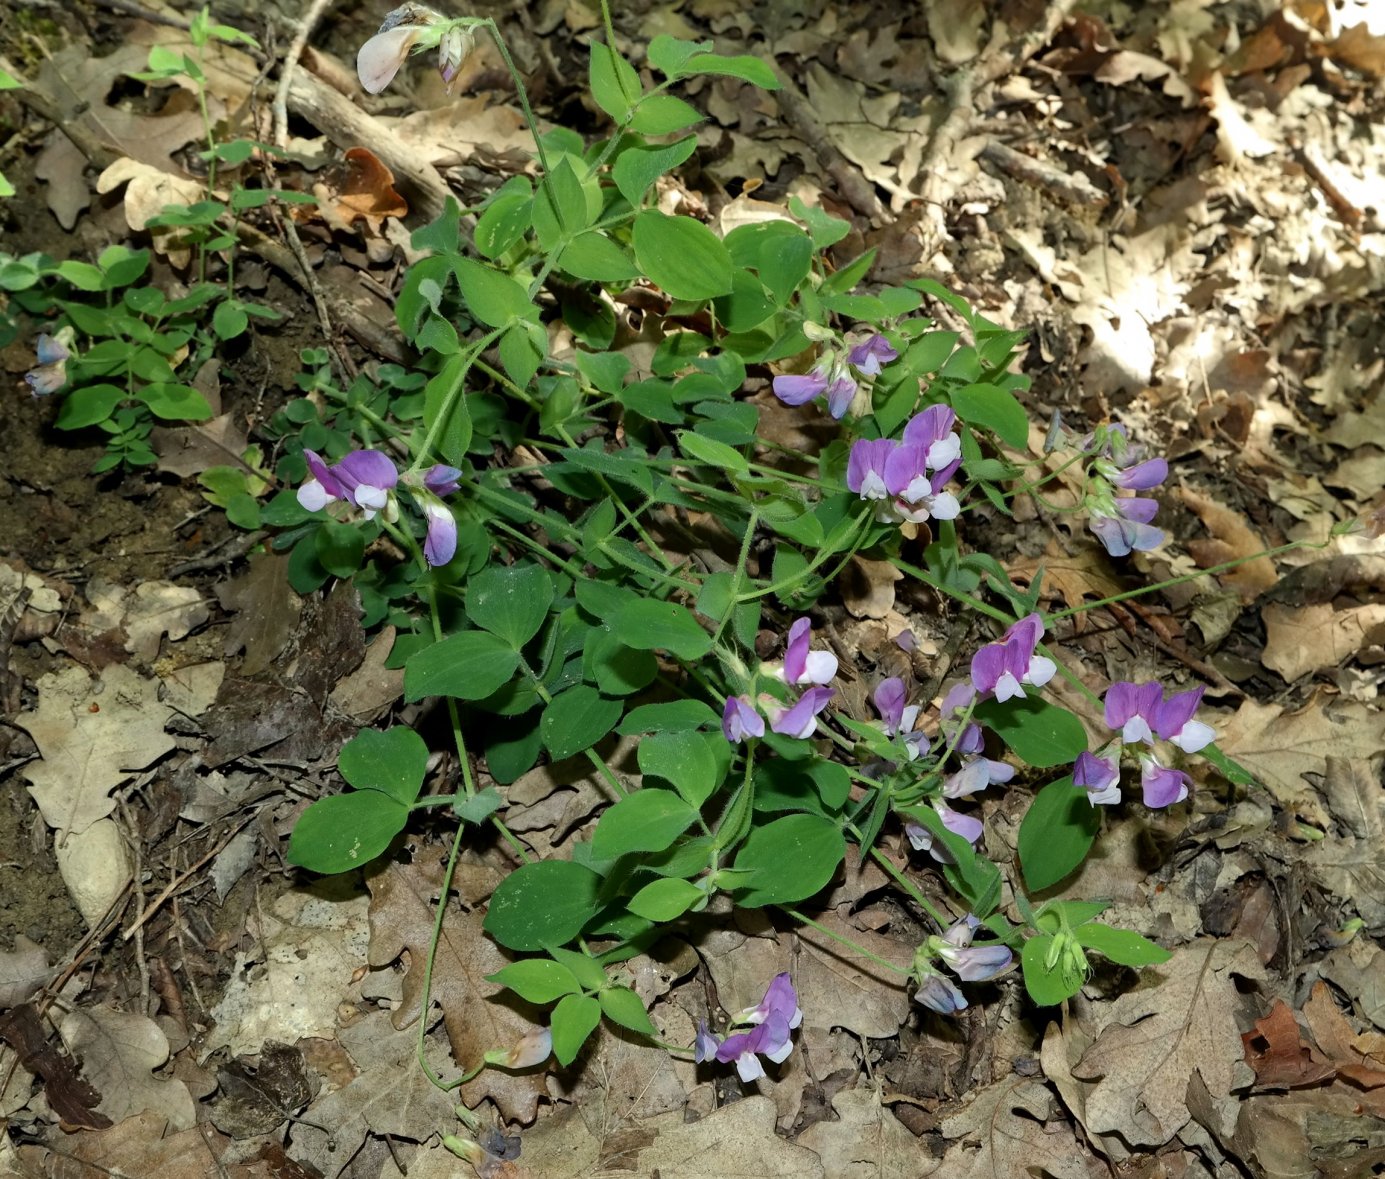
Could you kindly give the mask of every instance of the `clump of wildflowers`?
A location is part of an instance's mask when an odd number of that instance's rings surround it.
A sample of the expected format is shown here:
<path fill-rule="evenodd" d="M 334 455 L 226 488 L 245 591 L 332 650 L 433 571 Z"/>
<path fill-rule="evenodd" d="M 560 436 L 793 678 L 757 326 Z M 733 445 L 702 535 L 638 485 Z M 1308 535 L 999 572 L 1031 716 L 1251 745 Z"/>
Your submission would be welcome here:
<path fill-rule="evenodd" d="M 439 70 L 448 93 L 462 63 L 473 47 L 474 35 L 472 22 L 453 20 L 421 4 L 406 3 L 387 14 L 377 33 L 360 47 L 357 60 L 358 77 L 363 88 L 370 94 L 379 94 L 388 86 L 411 53 L 436 46 L 439 57 Z"/>
<path fill-rule="evenodd" d="M 743 1011 L 731 1020 L 730 1033 L 721 1041 L 707 1028 L 705 1021 L 699 1023 L 694 1048 L 695 1059 L 699 1064 L 714 1060 L 720 1063 L 734 1063 L 742 1081 L 748 1083 L 766 1075 L 760 1057 L 778 1064 L 787 1059 L 792 1049 L 791 1031 L 801 1025 L 803 1015 L 789 973 L 783 972 L 773 978 L 759 1004 Z M 743 1032 L 731 1030 L 741 1027 L 750 1029 Z"/>
<path fill-rule="evenodd" d="M 1140 684 L 1122 681 L 1111 685 L 1104 698 L 1104 723 L 1120 736 L 1109 744 L 1107 754 L 1085 752 L 1078 756 L 1073 773 L 1074 784 L 1085 790 L 1092 805 L 1111 805 L 1120 801 L 1120 764 L 1122 752 L 1129 747 L 1140 767 L 1143 803 L 1154 810 L 1185 800 L 1190 783 L 1187 775 L 1160 762 L 1157 742 L 1166 742 L 1189 754 L 1199 752 L 1216 738 L 1212 728 L 1194 717 L 1205 689 L 1201 687 L 1165 698 L 1162 686 L 1155 682 Z"/>
<path fill-rule="evenodd" d="M 766 717 L 773 732 L 805 740 L 816 731 L 818 716 L 835 695 L 834 689 L 826 686 L 836 675 L 838 664 L 836 657 L 829 652 L 811 650 L 811 622 L 807 617 L 797 619 L 788 629 L 785 655 L 782 665 L 765 667 L 764 674 L 793 686 L 810 685 L 791 703 L 786 704 L 765 692 L 753 700 L 749 694 L 732 695 L 726 700 L 722 722 L 723 734 L 730 743 L 738 743 L 749 737 L 764 736 Z"/>
<path fill-rule="evenodd" d="M 911 975 L 916 982 L 915 1001 L 941 1014 L 952 1014 L 966 1008 L 969 1004 L 960 989 L 934 962 L 939 962 L 950 970 L 963 982 L 985 981 L 994 978 L 1009 968 L 1013 957 L 1009 948 L 998 944 L 972 946 L 972 938 L 980 922 L 970 914 L 939 935 L 932 935 L 916 950 Z"/>
<path fill-rule="evenodd" d="M 921 523 L 931 518 L 946 520 L 955 519 L 962 509 L 954 494 L 943 489 L 960 467 L 961 438 L 953 429 L 957 418 L 951 407 L 936 405 L 923 410 L 906 425 L 901 439 L 860 439 L 853 443 L 848 460 L 847 487 L 863 499 L 880 501 L 877 517 L 883 522 Z"/>
<path fill-rule="evenodd" d="M 398 520 L 399 512 L 395 490 L 400 482 L 398 469 L 388 455 L 376 450 L 352 451 L 330 467 L 315 451 L 303 451 L 310 477 L 297 489 L 296 498 L 305 511 L 319 511 L 338 501 L 359 509 L 364 519 L 371 520 L 378 514 L 389 524 Z M 432 467 L 420 477 L 409 477 L 410 491 L 424 515 L 427 527 L 424 544 L 425 561 L 434 567 L 446 564 L 455 554 L 457 539 L 456 519 L 439 498 L 457 491 L 461 472 L 457 469 L 439 464 Z"/>
<path fill-rule="evenodd" d="M 1089 526 L 1111 556 L 1124 556 L 1133 551 L 1151 551 L 1163 543 L 1164 532 L 1150 524 L 1158 508 L 1157 501 L 1136 495 L 1124 496 L 1117 493 L 1146 491 L 1162 485 L 1168 474 L 1168 462 L 1162 457 L 1144 458 L 1144 448 L 1131 442 L 1124 427 L 1117 423 L 1099 428 L 1082 441 L 1082 449 L 1093 458 L 1089 466 L 1087 492 L 1084 504 L 1089 516 Z"/>
<path fill-rule="evenodd" d="M 841 419 L 851 406 L 858 392 L 860 377 L 874 377 L 882 371 L 882 366 L 898 358 L 898 352 L 884 336 L 877 332 L 843 352 L 831 333 L 811 325 L 805 325 L 805 333 L 811 339 L 829 344 L 816 364 L 807 374 L 786 374 L 775 377 L 772 383 L 773 392 L 784 403 L 793 406 L 803 405 L 823 395 L 826 399 L 828 410 L 833 418 Z"/>

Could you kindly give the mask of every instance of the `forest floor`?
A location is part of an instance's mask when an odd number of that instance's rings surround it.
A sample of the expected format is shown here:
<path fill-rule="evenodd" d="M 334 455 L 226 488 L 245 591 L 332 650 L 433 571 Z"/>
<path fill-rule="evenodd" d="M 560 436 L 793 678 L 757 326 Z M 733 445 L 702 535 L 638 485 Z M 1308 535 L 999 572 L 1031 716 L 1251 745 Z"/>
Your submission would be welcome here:
<path fill-rule="evenodd" d="M 319 192 L 335 212 L 297 227 L 328 309 L 321 317 L 271 221 L 265 247 L 243 246 L 236 289 L 287 314 L 244 335 L 198 384 L 219 409 L 213 425 L 156 432 L 157 466 L 96 476 L 102 438 L 54 429 L 54 403 L 27 395 L 34 325 L 0 340 L 7 384 L 0 493 L 0 1113 L 0 1175 L 377 1179 L 463 1174 L 438 1135 L 459 1132 L 458 1097 L 521 1146 L 483 1174 L 722 1176 L 1351 1177 L 1385 1173 L 1385 860 L 1380 760 L 1385 751 L 1385 343 L 1385 10 L 1368 0 L 1157 3 L 931 0 L 882 8 L 853 0 L 641 0 L 615 6 L 619 45 L 636 65 L 661 32 L 772 61 L 785 85 L 771 94 L 719 77 L 689 85 L 701 149 L 664 196 L 723 231 L 801 198 L 851 222 L 835 260 L 878 250 L 865 286 L 936 277 L 997 324 L 1024 331 L 1034 453 L 1054 415 L 1078 429 L 1117 419 L 1173 472 L 1159 496 L 1163 546 L 1116 561 L 1072 518 L 1028 501 L 975 534 L 1021 585 L 1044 569 L 1042 610 L 1068 610 L 1162 581 L 1167 588 L 1070 615 L 1051 635 L 1065 667 L 1096 693 L 1118 679 L 1201 685 L 1220 748 L 1257 778 L 1239 791 L 1209 773 L 1184 806 L 1108 813 L 1093 859 L 1051 895 L 1110 900 L 1109 918 L 1174 950 L 1167 964 L 1140 972 L 1105 967 L 1062 1009 L 1035 1007 L 1015 973 L 977 989 L 966 1012 L 942 1018 L 811 930 L 726 914 L 630 963 L 637 990 L 671 1039 L 690 1043 L 698 1014 L 752 1003 L 769 975 L 790 969 L 806 1016 L 794 1054 L 767 1079 L 747 1086 L 603 1029 L 571 1068 L 482 1074 L 453 1095 L 434 1088 L 414 1063 L 416 1028 L 392 1018 L 416 988 L 449 830 L 440 822 L 411 831 L 408 849 L 370 873 L 316 882 L 285 863 L 284 845 L 303 804 L 326 787 L 343 740 L 405 707 L 386 632 L 363 633 L 348 584 L 299 599 L 261 533 L 234 529 L 197 478 L 295 396 L 305 349 L 360 368 L 404 360 L 391 305 L 418 229 L 449 190 L 468 206 L 532 164 L 520 108 L 493 51 L 481 45 L 449 98 L 432 69 L 416 60 L 381 97 L 361 93 L 352 63 L 385 12 L 354 0 L 328 11 L 297 70 L 374 116 L 353 124 L 293 90 L 290 143 L 321 169 L 281 165 L 277 183 Z M 27 90 L 0 93 L 0 166 L 18 193 L 0 204 L 4 252 L 90 260 L 111 244 L 148 245 L 142 219 L 184 191 L 202 125 L 189 98 L 134 79 L 154 45 L 185 47 L 189 7 L 47 0 L 7 7 L 0 56 Z M 444 1071 L 514 1039 L 524 1023 L 482 978 L 505 961 L 479 928 L 487 899 L 507 865 L 495 847 L 466 853 L 432 983 L 448 1017 L 427 1039 Z M 603 124 L 581 87 L 600 17 L 586 0 L 491 5 L 544 119 L 596 138 Z M 924 638 L 916 659 L 940 655 L 950 634 L 932 593 L 860 562 L 823 606 L 840 648 L 878 651 L 902 623 Z M 212 14 L 270 48 L 217 50 L 208 94 L 230 127 L 263 128 L 298 8 L 233 0 Z M 581 773 L 540 767 L 508 788 L 506 822 L 542 855 L 591 827 L 604 799 Z M 886 875 L 866 866 L 820 897 L 813 916 L 890 961 L 909 959 L 911 927 Z M 1025 781 L 984 801 L 987 851 L 1007 858 L 1031 791 Z M 810 425 L 755 393 L 776 440 L 811 444 Z M 399 191 L 343 153 L 361 146 L 391 166 Z M 1091 720 L 1080 694 L 1059 688 L 1061 701 Z"/>

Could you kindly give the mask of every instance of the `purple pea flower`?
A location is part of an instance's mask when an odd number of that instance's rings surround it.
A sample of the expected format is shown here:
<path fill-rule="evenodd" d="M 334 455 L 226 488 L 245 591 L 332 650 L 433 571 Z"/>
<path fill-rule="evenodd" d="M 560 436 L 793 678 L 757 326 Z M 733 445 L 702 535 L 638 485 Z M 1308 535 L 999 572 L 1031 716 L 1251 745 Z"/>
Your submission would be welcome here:
<path fill-rule="evenodd" d="M 780 972 L 771 981 L 764 996 L 759 1004 L 745 1010 L 735 1019 L 735 1023 L 761 1024 L 775 1014 L 781 1015 L 786 1021 L 790 1029 L 798 1028 L 802 1021 L 802 1012 L 798 1005 L 796 992 L 788 972 Z"/>
<path fill-rule="evenodd" d="M 774 1014 L 747 1032 L 728 1035 L 716 1051 L 716 1059 L 723 1063 L 734 1062 L 742 1082 L 749 1083 L 762 1077 L 766 1074 L 758 1057 L 762 1056 L 777 1064 L 783 1062 L 791 1052 L 793 1046 L 787 1021 L 782 1014 Z"/>
<path fill-rule="evenodd" d="M 903 432 L 903 445 L 919 447 L 924 453 L 924 464 L 928 470 L 940 470 L 958 461 L 961 454 L 961 437 L 953 431 L 957 416 L 949 406 L 935 405 L 929 407 L 910 420 Z"/>
<path fill-rule="evenodd" d="M 867 339 L 851 348 L 847 356 L 847 361 L 861 373 L 868 376 L 877 376 L 882 370 L 882 365 L 896 360 L 899 354 L 886 337 L 878 333 L 874 333 Z"/>
<path fill-rule="evenodd" d="M 455 555 L 457 544 L 457 526 L 451 510 L 439 501 L 431 500 L 422 504 L 427 523 L 424 547 L 424 556 L 428 566 L 437 567 L 447 564 Z"/>
<path fill-rule="evenodd" d="M 1111 685 L 1104 698 L 1104 719 L 1108 727 L 1121 733 L 1122 740 L 1127 744 L 1143 743 L 1152 744 L 1162 700 L 1162 690 L 1157 682 L 1143 684 L 1121 681 Z"/>
<path fill-rule="evenodd" d="M 960 459 L 929 474 L 927 458 L 928 452 L 923 446 L 902 443 L 892 452 L 885 464 L 885 479 L 887 488 L 894 497 L 893 510 L 903 521 L 920 524 L 931 518 L 943 520 L 955 519 L 960 513 L 960 503 L 952 493 L 943 489 L 960 467 Z"/>
<path fill-rule="evenodd" d="M 1090 804 L 1094 806 L 1117 804 L 1121 798 L 1119 786 L 1120 771 L 1118 762 L 1114 759 L 1101 757 L 1085 751 L 1076 758 L 1073 775 L 1074 785 L 1086 790 Z"/>
<path fill-rule="evenodd" d="M 777 1064 L 786 1059 L 793 1047 L 789 1032 L 801 1024 L 803 1016 L 788 972 L 781 972 L 772 980 L 759 1004 L 742 1012 L 733 1022 L 737 1025 L 752 1024 L 751 1031 L 729 1035 L 715 1050 L 715 1058 L 722 1063 L 735 1062 L 740 1079 L 746 1084 L 765 1075 L 758 1057 L 763 1056 Z M 705 1030 L 705 1025 L 699 1030 L 697 1050 L 700 1054 L 716 1041 Z"/>
<path fill-rule="evenodd" d="M 398 483 L 398 472 L 392 460 L 383 452 L 376 450 L 364 450 L 348 453 L 332 470 L 343 490 L 343 498 L 362 510 L 367 520 L 373 518 L 374 514 L 386 508 L 392 491 Z"/>
<path fill-rule="evenodd" d="M 744 740 L 748 737 L 763 737 L 765 730 L 764 721 L 747 695 L 728 696 L 723 714 L 722 725 L 723 732 L 728 742 L 735 744 Z"/>
<path fill-rule="evenodd" d="M 1169 741 L 1186 753 L 1197 753 L 1215 740 L 1215 731 L 1208 725 L 1193 718 L 1206 688 L 1200 686 L 1195 689 L 1174 695 L 1160 704 L 1156 711 L 1153 727 L 1161 739 Z"/>
<path fill-rule="evenodd" d="M 848 489 L 863 499 L 876 500 L 885 500 L 891 497 L 886 481 L 885 469 L 890 457 L 899 444 L 889 439 L 859 439 L 852 444 L 848 462 L 847 477 Z"/>
<path fill-rule="evenodd" d="M 967 1008 L 968 1002 L 954 982 L 935 970 L 930 969 L 919 980 L 913 999 L 938 1014 L 951 1015 Z"/>
<path fill-rule="evenodd" d="M 304 449 L 303 455 L 311 477 L 299 487 L 296 497 L 301 506 L 307 511 L 318 511 L 331 502 L 346 499 L 344 487 L 332 470 L 315 451 Z"/>
<path fill-rule="evenodd" d="M 771 704 L 771 728 L 776 733 L 801 739 L 806 739 L 815 733 L 817 725 L 816 718 L 835 694 L 834 688 L 819 686 L 808 689 L 790 708 Z"/>
<path fill-rule="evenodd" d="M 973 757 L 966 760 L 960 769 L 943 781 L 942 793 L 945 798 L 960 798 L 986 789 L 990 786 L 1010 781 L 1015 775 L 1015 767 L 1006 763 L 982 757 Z"/>
<path fill-rule="evenodd" d="M 1117 473 L 1111 481 L 1122 489 L 1139 491 L 1151 489 L 1160 485 L 1168 478 L 1168 462 L 1163 458 L 1153 458 L 1135 464 Z"/>
<path fill-rule="evenodd" d="M 974 916 L 969 915 L 950 927 L 936 942 L 937 954 L 961 980 L 969 982 L 984 981 L 994 978 L 1009 967 L 1013 959 L 1011 951 L 1003 945 L 972 946 L 971 941 L 979 922 Z"/>
<path fill-rule="evenodd" d="M 933 799 L 932 805 L 947 829 L 975 845 L 983 833 L 983 825 L 979 820 L 951 809 L 940 799 Z M 932 831 L 917 823 L 905 822 L 904 833 L 915 850 L 928 851 L 932 858 L 941 863 L 951 863 L 952 859 L 946 848 L 935 839 Z"/>
<path fill-rule="evenodd" d="M 811 651 L 811 622 L 807 617 L 796 619 L 788 631 L 783 670 L 786 681 L 793 685 L 813 684 L 824 685 L 833 679 L 837 672 L 838 661 L 835 655 L 826 651 Z"/>
<path fill-rule="evenodd" d="M 998 701 L 1025 697 L 1023 685 L 1041 687 L 1049 681 L 1057 670 L 1053 661 L 1035 653 L 1038 642 L 1044 632 L 1042 620 L 1036 612 L 1012 624 L 1000 641 L 989 644 L 976 652 L 971 662 L 971 683 L 978 695 L 993 694 Z"/>
<path fill-rule="evenodd" d="M 35 346 L 37 365 L 24 375 L 34 397 L 51 395 L 67 383 L 66 363 L 71 357 L 75 334 L 71 326 L 60 329 L 53 337 L 43 332 L 38 336 Z"/>
<path fill-rule="evenodd" d="M 1182 772 L 1162 766 L 1152 754 L 1140 754 L 1142 788 L 1144 805 L 1152 809 L 1159 809 L 1184 800 L 1188 796 L 1189 778 Z"/>
<path fill-rule="evenodd" d="M 831 380 L 832 363 L 830 359 L 823 359 L 806 374 L 785 374 L 774 377 L 772 384 L 772 392 L 786 405 L 799 406 L 809 402 L 826 391 Z"/>
<path fill-rule="evenodd" d="M 1163 543 L 1165 533 L 1149 523 L 1157 511 L 1157 500 L 1135 497 L 1112 500 L 1108 508 L 1091 507 L 1089 529 L 1095 533 L 1111 556 L 1125 556 L 1134 551 L 1151 551 Z"/>
<path fill-rule="evenodd" d="M 898 677 L 889 677 L 878 685 L 873 695 L 873 702 L 883 721 L 886 735 L 892 737 L 901 733 L 907 735 L 913 732 L 920 710 L 920 706 L 906 704 L 907 695 L 903 680 Z"/>
<path fill-rule="evenodd" d="M 458 490 L 462 472 L 457 468 L 440 464 L 436 464 L 423 474 L 423 485 L 427 490 L 438 496 L 450 495 Z"/>
<path fill-rule="evenodd" d="M 695 1038 L 694 1053 L 696 1063 L 703 1063 L 715 1059 L 721 1043 L 709 1030 L 705 1020 L 700 1020 Z"/>

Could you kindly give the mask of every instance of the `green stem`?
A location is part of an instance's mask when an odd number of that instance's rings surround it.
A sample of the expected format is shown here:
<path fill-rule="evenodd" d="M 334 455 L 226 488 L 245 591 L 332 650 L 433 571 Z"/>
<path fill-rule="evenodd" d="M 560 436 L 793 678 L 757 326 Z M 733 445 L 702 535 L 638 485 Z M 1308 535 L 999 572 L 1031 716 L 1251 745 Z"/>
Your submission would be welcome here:
<path fill-rule="evenodd" d="M 871 847 L 870 854 L 936 923 L 940 929 L 946 929 L 952 922 L 938 911 L 922 893 L 878 848 Z"/>
<path fill-rule="evenodd" d="M 855 954 L 875 963 L 896 974 L 908 978 L 911 972 L 888 961 L 857 943 L 824 926 L 793 908 L 786 906 L 778 906 L 784 913 L 799 922 L 817 930 L 826 936 L 847 947 Z"/>

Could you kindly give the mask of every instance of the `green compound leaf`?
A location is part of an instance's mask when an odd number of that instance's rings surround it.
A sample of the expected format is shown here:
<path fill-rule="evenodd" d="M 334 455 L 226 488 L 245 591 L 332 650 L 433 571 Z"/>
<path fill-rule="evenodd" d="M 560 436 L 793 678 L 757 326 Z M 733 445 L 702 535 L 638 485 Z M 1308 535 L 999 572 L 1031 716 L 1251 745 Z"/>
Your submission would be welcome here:
<path fill-rule="evenodd" d="M 632 236 L 637 263 L 651 280 L 674 298 L 697 301 L 708 300 L 732 291 L 732 262 L 725 245 L 705 226 L 689 217 L 674 217 L 655 210 L 645 210 L 635 219 Z"/>
<path fill-rule="evenodd" d="M 616 186 L 632 207 L 638 208 L 647 190 L 658 178 L 686 161 L 697 147 L 696 136 L 690 135 L 666 146 L 625 148 L 616 158 L 612 171 Z"/>
<path fill-rule="evenodd" d="M 547 616 L 554 598 L 554 588 L 551 577 L 545 569 L 535 564 L 518 564 L 510 567 L 493 566 L 473 576 L 469 581 L 465 603 L 467 614 L 474 623 L 518 650 L 537 634 Z"/>
<path fill-rule="evenodd" d="M 682 130 L 702 121 L 706 117 L 694 107 L 683 100 L 668 94 L 655 94 L 644 97 L 635 111 L 630 124 L 633 129 L 645 135 L 657 136 Z"/>
<path fill-rule="evenodd" d="M 656 880 L 640 889 L 627 903 L 628 910 L 653 922 L 667 922 L 675 919 L 706 898 L 706 893 L 686 880 L 670 878 Z"/>
<path fill-rule="evenodd" d="M 839 826 L 831 820 L 811 814 L 792 814 L 752 831 L 737 856 L 734 868 L 755 871 L 750 886 L 737 897 L 738 903 L 745 907 L 791 903 L 812 896 L 829 882 L 845 855 L 845 842 Z"/>
<path fill-rule="evenodd" d="M 625 123 L 633 104 L 642 94 L 642 88 L 638 74 L 624 58 L 603 43 L 593 41 L 590 46 L 591 54 L 589 73 L 589 84 L 593 99 L 617 123 Z"/>
<path fill-rule="evenodd" d="M 522 865 L 502 882 L 493 894 L 484 923 L 485 931 L 510 950 L 531 951 L 562 945 L 577 936 L 599 909 L 597 893 L 601 880 L 593 871 L 574 862 L 553 860 Z"/>
<path fill-rule="evenodd" d="M 392 841 L 404 828 L 409 815 L 409 806 L 377 790 L 365 790 L 321 799 L 309 806 L 298 819 L 291 836 L 287 856 L 290 863 L 324 874 L 332 874 L 362 867 L 384 852 Z"/>
<path fill-rule="evenodd" d="M 491 327 L 504 327 L 514 319 L 537 318 L 538 310 L 530 299 L 526 288 L 508 275 L 469 259 L 455 258 L 452 265 L 469 312 L 480 322 Z"/>
<path fill-rule="evenodd" d="M 127 399 L 128 394 L 125 389 L 109 384 L 98 384 L 76 389 L 64 399 L 56 424 L 59 429 L 68 430 L 79 429 L 107 420 L 121 402 Z"/>
<path fill-rule="evenodd" d="M 742 454 L 729 445 L 688 430 L 676 431 L 681 449 L 691 458 L 737 474 L 749 473 L 749 462 Z"/>
<path fill-rule="evenodd" d="M 622 603 L 610 620 L 610 626 L 626 645 L 641 650 L 665 649 L 680 659 L 694 661 L 706 655 L 712 649 L 712 638 L 698 623 L 694 615 L 686 608 L 678 604 L 651 599 L 638 599 Z"/>
<path fill-rule="evenodd" d="M 384 793 L 407 806 L 417 799 L 426 773 L 428 750 L 424 741 L 414 730 L 400 725 L 384 731 L 363 730 L 343 747 L 339 756 L 338 769 L 347 782 L 359 790 L 376 790 Z"/>
<path fill-rule="evenodd" d="M 406 700 L 411 702 L 432 695 L 449 696 L 466 700 L 485 699 L 510 680 L 519 664 L 519 653 L 504 640 L 484 631 L 467 631 L 452 635 L 413 654 L 405 665 L 404 687 Z"/>
<path fill-rule="evenodd" d="M 189 386 L 173 383 L 156 383 L 147 385 L 137 393 L 138 399 L 145 403 L 155 416 L 167 420 L 200 421 L 208 420 L 213 416 L 211 406 L 201 392 Z"/>
<path fill-rule="evenodd" d="M 620 700 L 607 698 L 590 685 L 580 684 L 556 695 L 544 710 L 539 724 L 543 742 L 553 760 L 558 761 L 587 749 L 609 733 L 621 717 L 623 706 Z"/>
<path fill-rule="evenodd" d="M 989 699 L 974 709 L 973 718 L 978 724 L 992 729 L 1019 758 L 1034 768 L 1049 768 L 1060 765 L 1070 765 L 1087 747 L 1087 736 L 1080 720 L 1074 713 L 1033 696 L 1004 702 Z"/>
<path fill-rule="evenodd" d="M 608 982 L 604 968 L 598 961 L 580 952 L 556 946 L 550 946 L 547 951 L 553 959 L 569 969 L 584 990 L 596 991 L 605 987 Z"/>
<path fill-rule="evenodd" d="M 641 999 L 634 991 L 626 987 L 616 985 L 601 991 L 597 997 L 602 1010 L 608 1019 L 620 1026 L 645 1036 L 658 1037 L 658 1032 L 650 1019 Z"/>
<path fill-rule="evenodd" d="M 565 1067 L 573 1062 L 587 1039 L 600 1020 L 602 1008 L 597 1000 L 585 995 L 568 995 L 560 1001 L 553 1011 L 551 1021 L 553 1052 L 560 1065 Z"/>
<path fill-rule="evenodd" d="M 649 736 L 640 742 L 637 752 L 638 763 L 643 775 L 658 777 L 670 783 L 691 806 L 699 808 L 721 783 L 727 767 L 716 755 L 715 744 L 725 749 L 726 743 L 722 736 L 693 731 L 661 733 Z"/>
<path fill-rule="evenodd" d="M 1074 786 L 1070 775 L 1049 784 L 1038 793 L 1021 823 L 1018 839 L 1018 849 L 1026 885 L 1031 892 L 1040 892 L 1061 880 L 1082 864 L 1100 827 L 1100 816 L 1082 791 Z"/>
<path fill-rule="evenodd" d="M 568 968 L 554 961 L 543 959 L 532 959 L 511 964 L 486 977 L 486 981 L 507 987 L 529 1002 L 541 1004 L 550 1003 L 564 995 L 572 994 L 582 990 L 579 982 Z"/>
<path fill-rule="evenodd" d="M 1021 452 L 1028 452 L 1028 414 L 1012 394 L 994 385 L 982 384 L 971 384 L 955 390 L 951 394 L 952 405 L 959 418 L 970 425 L 982 427 L 993 432 L 1010 447 Z"/>
<path fill-rule="evenodd" d="M 593 835 L 591 847 L 593 856 L 600 860 L 613 859 L 632 852 L 658 852 L 666 850 L 697 819 L 697 811 L 672 791 L 647 788 L 623 798 L 603 814 Z"/>
<path fill-rule="evenodd" d="M 588 230 L 579 234 L 563 249 L 558 261 L 560 268 L 577 278 L 597 282 L 622 282 L 639 277 L 640 272 L 626 252 L 606 235 L 596 230 Z"/>
<path fill-rule="evenodd" d="M 1126 966 L 1137 967 L 1160 964 L 1167 961 L 1171 956 L 1170 952 L 1135 932 L 1092 923 L 1079 925 L 1072 931 L 1082 946 L 1097 951 L 1112 961 Z"/>

